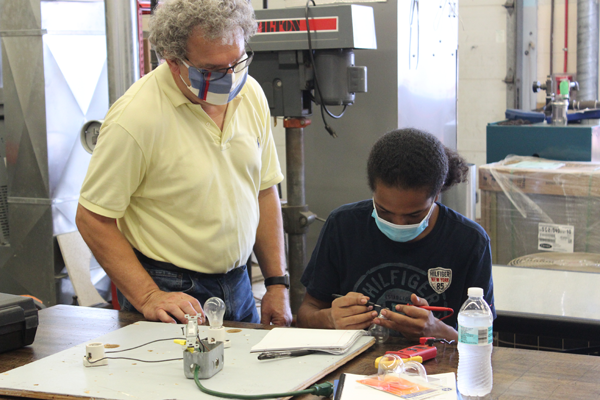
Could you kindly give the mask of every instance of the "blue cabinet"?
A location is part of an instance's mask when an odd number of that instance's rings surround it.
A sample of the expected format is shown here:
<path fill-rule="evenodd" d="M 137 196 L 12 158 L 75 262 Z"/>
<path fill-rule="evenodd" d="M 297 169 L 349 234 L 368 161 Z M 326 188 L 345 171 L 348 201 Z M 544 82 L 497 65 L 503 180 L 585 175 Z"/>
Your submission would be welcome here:
<path fill-rule="evenodd" d="M 546 124 L 518 125 L 500 125 L 496 123 L 490 123 L 487 127 L 486 163 L 493 163 L 502 160 L 509 155 L 531 156 L 564 161 L 600 161 L 600 125 L 580 125 L 572 124 L 565 127 L 558 127 Z"/>

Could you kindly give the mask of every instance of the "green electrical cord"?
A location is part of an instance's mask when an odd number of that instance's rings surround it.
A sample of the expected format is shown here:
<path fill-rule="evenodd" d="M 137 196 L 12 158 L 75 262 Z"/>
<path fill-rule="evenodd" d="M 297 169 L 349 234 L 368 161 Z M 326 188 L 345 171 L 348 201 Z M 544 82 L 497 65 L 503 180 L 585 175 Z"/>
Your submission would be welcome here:
<path fill-rule="evenodd" d="M 307 389 L 298 391 L 255 395 L 248 395 L 234 394 L 215 391 L 204 387 L 199 381 L 198 374 L 200 367 L 196 365 L 194 372 L 194 379 L 199 389 L 204 393 L 214 396 L 232 399 L 265 399 L 287 397 L 295 396 L 305 394 L 312 394 L 318 396 L 330 397 L 333 392 L 333 383 L 327 382 L 320 384 L 316 384 Z"/>

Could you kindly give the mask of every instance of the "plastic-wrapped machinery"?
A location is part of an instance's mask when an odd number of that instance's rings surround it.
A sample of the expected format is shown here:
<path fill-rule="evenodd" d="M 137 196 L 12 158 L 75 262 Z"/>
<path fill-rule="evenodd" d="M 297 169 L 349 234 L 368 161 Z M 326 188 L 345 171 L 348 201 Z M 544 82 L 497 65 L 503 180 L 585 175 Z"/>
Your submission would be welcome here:
<path fill-rule="evenodd" d="M 556 253 L 570 253 L 565 257 L 571 259 L 578 253 L 600 253 L 600 163 L 559 161 L 530 157 L 511 156 L 499 162 L 479 167 L 479 187 L 481 191 L 481 224 L 490 236 L 494 264 L 506 265 L 517 258 L 538 253 L 553 252 L 553 259 L 561 258 Z"/>

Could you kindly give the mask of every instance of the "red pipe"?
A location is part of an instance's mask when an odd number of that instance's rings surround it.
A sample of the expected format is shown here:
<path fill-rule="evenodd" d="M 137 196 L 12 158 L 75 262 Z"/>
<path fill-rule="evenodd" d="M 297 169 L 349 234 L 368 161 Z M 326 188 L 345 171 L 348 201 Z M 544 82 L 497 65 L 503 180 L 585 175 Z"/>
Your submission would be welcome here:
<path fill-rule="evenodd" d="M 564 70 L 565 74 L 567 72 L 568 52 L 568 9 L 569 3 L 568 5 L 568 0 L 565 0 L 565 33 L 564 54 Z"/>
<path fill-rule="evenodd" d="M 150 71 L 145 71 L 145 64 L 144 60 L 145 54 L 144 55 L 143 34 L 143 24 L 142 20 L 143 8 L 142 2 L 138 1 L 138 5 L 137 9 L 138 15 L 138 38 L 139 52 L 140 74 L 140 78 Z"/>

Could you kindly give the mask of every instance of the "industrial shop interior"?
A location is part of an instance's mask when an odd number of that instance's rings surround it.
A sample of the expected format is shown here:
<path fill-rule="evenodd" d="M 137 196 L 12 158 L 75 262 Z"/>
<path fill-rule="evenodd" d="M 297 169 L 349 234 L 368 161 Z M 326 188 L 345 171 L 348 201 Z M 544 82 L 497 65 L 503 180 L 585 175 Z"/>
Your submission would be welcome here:
<path fill-rule="evenodd" d="M 325 399 L 600 399 L 600 107 L 600 3 L 596 0 L 117 0 L 0 0 L 0 399 Z"/>

